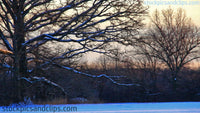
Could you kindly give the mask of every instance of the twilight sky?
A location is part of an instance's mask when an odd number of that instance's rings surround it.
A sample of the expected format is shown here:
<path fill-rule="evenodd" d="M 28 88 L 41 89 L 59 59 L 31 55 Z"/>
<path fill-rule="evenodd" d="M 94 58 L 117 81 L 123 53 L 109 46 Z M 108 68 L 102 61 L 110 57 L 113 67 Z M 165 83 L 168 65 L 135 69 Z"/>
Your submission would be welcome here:
<path fill-rule="evenodd" d="M 174 9 L 176 10 L 177 8 L 181 8 L 185 9 L 186 13 L 188 17 L 192 18 L 193 22 L 200 27 L 200 0 L 144 0 L 144 4 L 149 6 L 149 10 L 151 12 L 149 12 L 150 14 L 157 9 L 160 10 L 168 8 L 169 6 Z M 88 53 L 84 59 L 86 59 L 90 62 L 89 63 L 94 61 L 98 59 L 99 58 L 99 54 L 95 53 Z M 200 67 L 200 64 L 198 63 L 194 63 L 190 65 L 192 65 L 197 67 Z"/>
<path fill-rule="evenodd" d="M 175 9 L 180 8 L 181 8 L 185 9 L 187 16 L 192 18 L 193 22 L 197 25 L 200 26 L 200 0 L 144 0 L 144 4 L 149 6 L 150 7 L 149 11 L 150 9 L 150 14 L 156 9 L 160 10 L 168 8 L 169 6 Z"/>

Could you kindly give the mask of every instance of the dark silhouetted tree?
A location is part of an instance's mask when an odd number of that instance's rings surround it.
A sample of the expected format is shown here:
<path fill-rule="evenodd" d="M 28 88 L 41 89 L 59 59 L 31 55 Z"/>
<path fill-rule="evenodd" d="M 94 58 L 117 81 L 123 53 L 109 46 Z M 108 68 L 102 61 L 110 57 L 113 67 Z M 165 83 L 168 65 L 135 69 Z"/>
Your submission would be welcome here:
<path fill-rule="evenodd" d="M 140 38 L 139 41 L 140 43 L 146 46 L 139 46 L 144 49 L 140 49 L 146 51 L 140 51 L 140 52 L 149 57 L 156 58 L 160 61 L 165 63 L 167 67 L 171 70 L 171 80 L 173 84 L 174 89 L 176 89 L 176 86 L 177 76 L 180 71 L 184 66 L 186 64 L 200 57 L 198 53 L 199 49 L 200 41 L 199 31 L 197 27 L 192 23 L 191 19 L 187 17 L 185 12 L 183 9 L 179 9 L 176 11 L 170 8 L 161 11 L 160 13 L 157 9 L 151 17 L 152 26 L 151 27 L 147 32 L 144 37 Z"/>
<path fill-rule="evenodd" d="M 0 37 L 1 45 L 12 54 L 8 54 L 14 61 L 13 65 L 9 65 L 5 62 L 1 62 L 1 66 L 3 66 L 6 68 L 10 68 L 13 74 L 15 80 L 18 85 L 16 85 L 16 102 L 21 101 L 23 96 L 21 89 L 22 85 L 18 81 L 23 78 L 31 83 L 29 73 L 33 71 L 27 69 L 27 64 L 28 60 L 33 60 L 36 56 L 29 56 L 28 54 L 33 52 L 33 51 L 41 46 L 46 46 L 50 48 L 49 44 L 55 44 L 62 45 L 64 52 L 52 58 L 46 60 L 35 68 L 40 68 L 54 64 L 58 64 L 58 59 L 67 59 L 72 58 L 76 56 L 90 51 L 97 52 L 101 52 L 100 47 L 109 42 L 116 41 L 122 41 L 125 40 L 117 36 L 123 31 L 125 32 L 132 31 L 136 31 L 141 26 L 142 16 L 146 13 L 146 8 L 142 5 L 142 1 L 138 0 L 70 0 L 0 0 Z M 69 45 L 73 45 L 73 48 L 69 49 Z M 72 68 L 64 68 L 67 69 L 72 70 Z M 37 77 L 37 81 L 39 80 Z"/>

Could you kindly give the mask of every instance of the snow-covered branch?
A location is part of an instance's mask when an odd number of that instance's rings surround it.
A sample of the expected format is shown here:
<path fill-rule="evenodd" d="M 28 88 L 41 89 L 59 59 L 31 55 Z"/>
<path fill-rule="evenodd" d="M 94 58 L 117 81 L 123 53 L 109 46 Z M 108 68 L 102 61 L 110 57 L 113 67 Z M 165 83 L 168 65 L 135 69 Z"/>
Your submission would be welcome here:
<path fill-rule="evenodd" d="M 25 23 L 25 24 L 27 31 L 34 31 L 39 29 L 40 28 L 45 28 L 46 26 L 53 25 L 54 25 L 55 22 L 58 26 L 55 27 L 47 33 L 44 33 L 31 39 L 26 41 L 24 44 L 25 45 L 32 43 L 36 41 L 45 40 L 51 41 L 53 40 L 61 42 L 81 42 L 89 40 L 99 42 L 103 42 L 110 41 L 111 38 L 106 38 L 110 35 L 116 32 L 120 32 L 125 27 L 126 29 L 129 28 L 124 26 L 128 22 L 126 21 L 131 20 L 132 16 L 138 16 L 135 14 L 139 13 L 143 14 L 145 10 L 146 9 L 138 9 L 135 11 L 130 11 L 129 9 L 133 8 L 133 6 L 127 6 L 127 4 L 140 4 L 140 1 L 134 2 L 124 1 L 127 3 L 122 3 L 120 6 L 116 4 L 120 1 L 93 0 L 95 1 L 86 0 L 82 0 L 80 1 L 73 1 L 65 3 L 65 5 L 58 7 L 54 9 L 48 10 L 35 15 L 26 22 Z M 44 4 L 49 1 L 48 0 L 44 2 L 38 2 L 40 1 L 34 2 L 32 0 L 30 8 L 31 7 Z M 65 12 L 69 9 L 73 9 L 73 12 L 69 12 L 72 14 L 68 16 L 68 12 Z M 78 39 L 71 39 L 69 35 L 77 36 L 75 37 Z M 96 27 L 100 25 L 101 26 L 106 26 L 104 27 Z M 102 24 L 106 22 L 108 22 L 108 24 Z M 80 10 L 79 6 L 80 7 L 84 10 Z M 113 8 L 114 8 L 113 11 L 109 10 Z M 125 16 L 125 15 L 129 15 L 130 16 Z M 114 10 L 116 7 L 116 11 Z M 133 27 L 130 29 L 134 29 Z M 28 4 L 27 7 L 29 6 Z"/>
<path fill-rule="evenodd" d="M 4 68 L 9 68 L 7 69 L 13 68 L 11 66 L 6 63 L 0 63 L 0 66 Z"/>
<path fill-rule="evenodd" d="M 140 84 L 125 83 L 120 83 L 114 80 L 113 78 L 121 78 L 126 76 L 109 76 L 105 74 L 95 75 L 82 72 L 77 70 L 73 68 L 68 67 L 54 63 L 54 65 L 58 66 L 59 67 L 73 72 L 78 74 L 83 75 L 94 78 L 103 78 L 103 77 L 110 80 L 111 82 L 118 85 L 127 86 L 140 86 Z"/>
<path fill-rule="evenodd" d="M 32 84 L 39 82 L 44 82 L 50 85 L 51 86 L 55 87 L 59 89 L 65 94 L 66 94 L 66 93 L 62 86 L 59 85 L 49 80 L 44 77 L 39 77 L 33 76 L 35 77 L 28 77 L 30 78 L 22 77 L 21 76 L 20 80 L 24 80 L 29 83 Z"/>

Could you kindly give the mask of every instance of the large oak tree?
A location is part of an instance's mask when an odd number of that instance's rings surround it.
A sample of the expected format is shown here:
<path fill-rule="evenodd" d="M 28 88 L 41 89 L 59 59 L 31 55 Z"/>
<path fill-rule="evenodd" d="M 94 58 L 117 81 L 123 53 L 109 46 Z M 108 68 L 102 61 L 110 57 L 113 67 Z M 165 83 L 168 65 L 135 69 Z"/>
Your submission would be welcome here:
<path fill-rule="evenodd" d="M 58 55 L 53 58 L 43 61 L 39 68 L 53 64 L 59 59 L 67 59 L 72 58 L 76 56 L 90 51 L 97 52 L 101 52 L 100 48 L 106 43 L 114 41 L 125 41 L 125 39 L 118 37 L 121 32 L 136 31 L 142 26 L 142 17 L 145 13 L 146 9 L 142 4 L 142 1 L 138 0 L 70 0 L 0 0 L 0 38 L 1 48 L 8 51 L 6 52 L 0 52 L 5 54 L 13 60 L 13 65 L 10 65 L 6 62 L 0 62 L 3 67 L 11 69 L 16 81 L 22 78 L 28 80 L 29 74 L 32 70 L 28 70 L 27 64 L 28 60 L 32 60 L 36 58 L 32 52 L 41 46 L 52 47 L 48 45 L 54 43 L 59 45 L 63 45 L 64 52 Z M 16 91 L 17 99 L 19 96 L 19 101 L 21 97 L 20 89 Z M 18 85 L 16 87 L 17 90 L 21 85 L 17 81 Z M 72 44 L 74 48 L 68 49 Z M 70 67 L 65 69 L 71 69 Z"/>
<path fill-rule="evenodd" d="M 176 82 L 178 78 L 178 74 L 183 67 L 188 63 L 194 60 L 199 58 L 199 52 L 200 40 L 199 29 L 186 14 L 184 10 L 180 8 L 176 11 L 170 8 L 167 9 L 160 12 L 157 9 L 151 17 L 151 21 L 152 23 L 151 27 L 144 36 L 139 39 L 139 42 L 141 42 L 139 46 L 140 48 L 139 53 L 149 57 L 159 59 L 159 61 L 163 62 L 171 71 L 171 80 L 173 84 L 174 89 L 176 89 Z"/>

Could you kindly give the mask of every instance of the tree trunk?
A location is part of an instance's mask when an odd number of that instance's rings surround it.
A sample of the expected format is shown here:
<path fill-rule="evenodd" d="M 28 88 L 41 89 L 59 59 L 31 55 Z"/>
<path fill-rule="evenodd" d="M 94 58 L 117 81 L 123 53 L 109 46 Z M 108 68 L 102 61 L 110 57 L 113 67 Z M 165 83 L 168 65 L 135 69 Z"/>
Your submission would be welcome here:
<path fill-rule="evenodd" d="M 23 84 L 21 84 L 20 77 L 26 77 L 27 75 L 27 71 L 26 54 L 26 48 L 24 47 L 22 47 L 22 42 L 23 44 L 25 40 L 24 39 L 23 33 L 20 33 L 19 30 L 16 30 L 16 32 L 13 45 L 14 45 L 14 71 L 13 69 L 14 73 L 14 78 L 16 86 L 16 92 L 17 90 L 16 94 L 17 98 L 16 96 L 16 101 L 18 102 L 23 100 L 23 96 L 22 91 L 24 88 Z"/>
<path fill-rule="evenodd" d="M 14 38 L 15 37 L 13 42 L 14 48 L 14 69 L 15 75 L 17 75 L 21 77 L 23 76 L 23 77 L 27 76 L 27 68 L 26 53 L 26 48 L 21 45 L 25 42 L 25 37 L 23 33 L 22 32 L 24 31 L 20 32 L 21 30 L 16 27 L 17 31 L 16 29 L 15 34 Z"/>
<path fill-rule="evenodd" d="M 172 86 L 173 90 L 172 88 L 173 92 L 173 96 L 176 101 L 177 97 L 177 79 L 178 71 L 176 70 L 172 72 Z"/>
<path fill-rule="evenodd" d="M 14 23 L 15 26 L 13 40 L 14 57 L 14 68 L 13 70 L 14 78 L 16 86 L 16 92 L 13 93 L 16 93 L 16 102 L 22 101 L 23 100 L 23 96 L 22 91 L 24 87 L 23 86 L 20 81 L 20 77 L 26 77 L 27 75 L 27 69 L 26 52 L 26 46 L 25 48 L 22 44 L 25 42 L 25 38 L 24 23 L 24 18 L 22 14 L 20 13 L 24 10 L 20 8 L 22 6 L 17 6 L 16 4 L 15 11 L 16 17 Z"/>
<path fill-rule="evenodd" d="M 172 81 L 173 89 L 176 93 L 177 86 L 177 82 L 176 84 L 177 81 L 176 74 L 173 74 L 172 77 Z"/>

